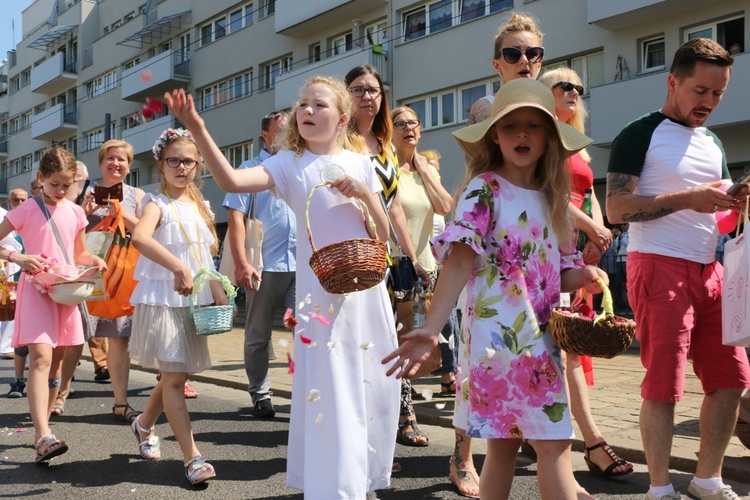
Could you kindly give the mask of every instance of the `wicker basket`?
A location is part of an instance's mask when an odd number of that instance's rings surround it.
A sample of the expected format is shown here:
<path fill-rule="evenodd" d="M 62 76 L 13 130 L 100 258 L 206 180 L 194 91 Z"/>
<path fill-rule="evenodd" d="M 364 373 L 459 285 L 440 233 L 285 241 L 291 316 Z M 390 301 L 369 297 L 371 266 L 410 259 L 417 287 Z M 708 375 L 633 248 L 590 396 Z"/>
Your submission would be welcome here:
<path fill-rule="evenodd" d="M 609 359 L 624 353 L 630 346 L 634 338 L 636 325 L 634 321 L 614 315 L 611 294 L 605 284 L 600 280 L 604 295 L 602 303 L 604 312 L 594 319 L 572 316 L 563 312 L 575 312 L 568 308 L 556 308 L 552 312 L 548 327 L 549 332 L 556 343 L 562 350 L 575 354 Z"/>
<path fill-rule="evenodd" d="M 0 321 L 4 322 L 9 321 L 13 321 L 16 307 L 16 289 L 17 283 L 12 281 L 5 282 L 0 278 L 0 288 L 2 288 L 2 298 L 0 298 Z"/>
<path fill-rule="evenodd" d="M 215 271 L 203 269 L 194 277 L 194 291 L 191 296 L 190 305 L 191 314 L 193 318 L 197 335 L 210 335 L 224 333 L 232 330 L 236 310 L 235 303 L 236 291 L 227 278 Z M 203 306 L 201 307 L 195 306 L 194 301 L 195 294 L 199 291 L 203 283 L 204 279 L 214 279 L 220 281 L 229 299 L 229 305 Z"/>
<path fill-rule="evenodd" d="M 368 289 L 384 281 L 387 265 L 387 252 L 385 243 L 375 239 L 362 238 L 346 240 L 328 245 L 320 249 L 316 249 L 310 227 L 309 214 L 309 208 L 313 193 L 320 187 L 329 185 L 331 182 L 322 182 L 314 187 L 309 194 L 305 209 L 307 231 L 312 250 L 312 255 L 309 262 L 322 287 L 329 293 L 336 294 L 343 294 Z M 366 205 L 362 201 L 358 200 L 365 213 L 365 217 L 374 233 L 375 227 Z"/>

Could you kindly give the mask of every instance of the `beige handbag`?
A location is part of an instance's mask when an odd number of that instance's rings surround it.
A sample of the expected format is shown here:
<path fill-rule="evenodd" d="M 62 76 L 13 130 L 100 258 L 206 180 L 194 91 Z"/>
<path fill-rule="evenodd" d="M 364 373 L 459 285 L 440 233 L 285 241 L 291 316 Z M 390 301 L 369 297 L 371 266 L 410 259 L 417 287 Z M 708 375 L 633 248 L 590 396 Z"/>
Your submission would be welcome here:
<path fill-rule="evenodd" d="M 246 213 L 245 231 L 246 229 L 245 249 L 247 261 L 261 274 L 263 269 L 262 247 L 263 239 L 263 229 L 261 221 L 255 218 L 255 211 L 256 193 L 251 194 Z M 237 286 L 235 275 L 236 266 L 229 245 L 229 233 L 224 238 L 221 262 L 219 272 L 228 277 L 233 286 Z M 252 282 L 252 288 L 256 291 L 260 289 L 261 282 L 253 277 Z"/>

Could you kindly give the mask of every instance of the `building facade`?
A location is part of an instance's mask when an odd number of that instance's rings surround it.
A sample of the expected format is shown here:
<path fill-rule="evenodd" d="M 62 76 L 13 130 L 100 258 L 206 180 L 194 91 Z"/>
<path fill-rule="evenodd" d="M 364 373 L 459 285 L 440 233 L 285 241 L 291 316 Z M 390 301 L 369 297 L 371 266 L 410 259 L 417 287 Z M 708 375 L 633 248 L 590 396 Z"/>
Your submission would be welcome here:
<path fill-rule="evenodd" d="M 750 157 L 750 143 L 744 139 L 750 131 L 750 102 L 744 98 L 744 87 L 750 78 L 745 0 L 706 2 L 691 0 L 347 0 L 36 0 L 23 14 L 23 37 L 0 69 L 0 192 L 29 187 L 42 151 L 53 144 L 63 145 L 86 163 L 93 179 L 99 178 L 97 150 L 107 137 L 130 141 L 136 152 L 129 183 L 153 192 L 158 186 L 158 174 L 150 147 L 163 129 L 178 125 L 166 111 L 144 119 L 142 109 L 146 97 L 159 97 L 172 88 L 183 87 L 191 92 L 213 136 L 233 166 L 258 154 L 261 118 L 271 110 L 290 108 L 305 80 L 316 73 L 342 77 L 353 67 L 367 62 L 378 68 L 386 83 L 391 106 L 407 104 L 416 110 L 424 127 L 420 148 L 439 150 L 444 183 L 451 190 L 463 178 L 463 155 L 450 134 L 464 125 L 472 102 L 499 89 L 500 82 L 492 67 L 493 40 L 499 26 L 516 10 L 535 15 L 545 35 L 545 68 L 567 65 L 581 73 L 585 89 L 584 99 L 590 111 L 588 133 L 596 140 L 589 150 L 601 200 L 610 144 L 624 124 L 663 105 L 671 56 L 680 44 L 694 36 L 710 37 L 737 51 L 731 82 L 721 105 L 711 116 L 707 124 L 722 139 L 734 177 L 743 171 Z M 203 180 L 203 193 L 212 203 L 220 226 L 227 218 L 219 207 L 224 196 L 208 174 Z"/>

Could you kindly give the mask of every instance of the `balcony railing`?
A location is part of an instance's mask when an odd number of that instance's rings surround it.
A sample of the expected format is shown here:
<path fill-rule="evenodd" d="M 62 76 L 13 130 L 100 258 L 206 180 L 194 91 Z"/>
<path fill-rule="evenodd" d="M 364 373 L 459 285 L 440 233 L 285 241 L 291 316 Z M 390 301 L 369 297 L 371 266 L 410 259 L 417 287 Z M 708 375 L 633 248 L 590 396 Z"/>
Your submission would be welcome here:
<path fill-rule="evenodd" d="M 141 101 L 148 96 L 156 96 L 190 81 L 189 59 L 186 58 L 182 51 L 169 50 L 162 53 L 122 72 L 121 86 L 122 98 L 133 101 Z"/>
<path fill-rule="evenodd" d="M 33 68 L 31 74 L 31 84 L 33 92 L 48 95 L 55 95 L 76 82 L 77 78 L 76 62 L 75 57 L 66 57 L 66 54 L 60 52 L 49 58 L 39 65 Z"/>
<path fill-rule="evenodd" d="M 53 141 L 60 140 L 68 137 L 71 133 L 75 133 L 77 129 L 77 109 L 75 104 L 66 105 L 59 103 L 34 116 L 31 128 L 31 136 L 33 139 Z"/>
<path fill-rule="evenodd" d="M 144 154 L 150 156 L 155 137 L 165 129 L 175 127 L 175 120 L 169 113 L 165 116 L 152 120 L 144 124 L 129 128 L 122 132 L 122 139 L 127 142 L 132 146 L 136 156 Z"/>
<path fill-rule="evenodd" d="M 613 31 L 619 30 L 640 23 L 645 19 L 654 20 L 682 11 L 692 8 L 705 6 L 706 0 L 587 0 L 587 18 L 588 22 Z"/>
<path fill-rule="evenodd" d="M 327 25 L 350 24 L 352 20 L 361 17 L 362 11 L 371 10 L 389 3 L 389 0 L 284 0 L 283 7 L 277 5 L 275 15 L 275 32 L 294 37 L 303 37 L 318 29 L 321 22 Z"/>
<path fill-rule="evenodd" d="M 275 109 L 284 109 L 289 107 L 290 103 L 294 102 L 299 94 L 299 90 L 307 79 L 315 75 L 324 75 L 336 77 L 342 79 L 353 67 L 366 64 L 374 66 L 377 70 L 385 84 L 391 84 L 387 68 L 387 54 L 376 50 L 372 45 L 359 49 L 351 50 L 343 54 L 300 67 L 288 73 L 277 75 L 275 83 Z"/>

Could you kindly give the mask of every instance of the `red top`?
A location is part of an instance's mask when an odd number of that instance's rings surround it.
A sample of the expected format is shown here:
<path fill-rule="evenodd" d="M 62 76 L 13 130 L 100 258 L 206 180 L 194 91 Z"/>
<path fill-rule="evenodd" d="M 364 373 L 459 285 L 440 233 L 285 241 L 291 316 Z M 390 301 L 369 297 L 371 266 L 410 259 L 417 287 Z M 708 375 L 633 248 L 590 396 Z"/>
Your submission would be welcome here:
<path fill-rule="evenodd" d="M 565 161 L 565 167 L 570 176 L 571 201 L 579 210 L 582 206 L 586 188 L 593 188 L 593 183 L 594 179 L 593 172 L 586 161 L 584 161 L 579 152 L 577 153 Z"/>

